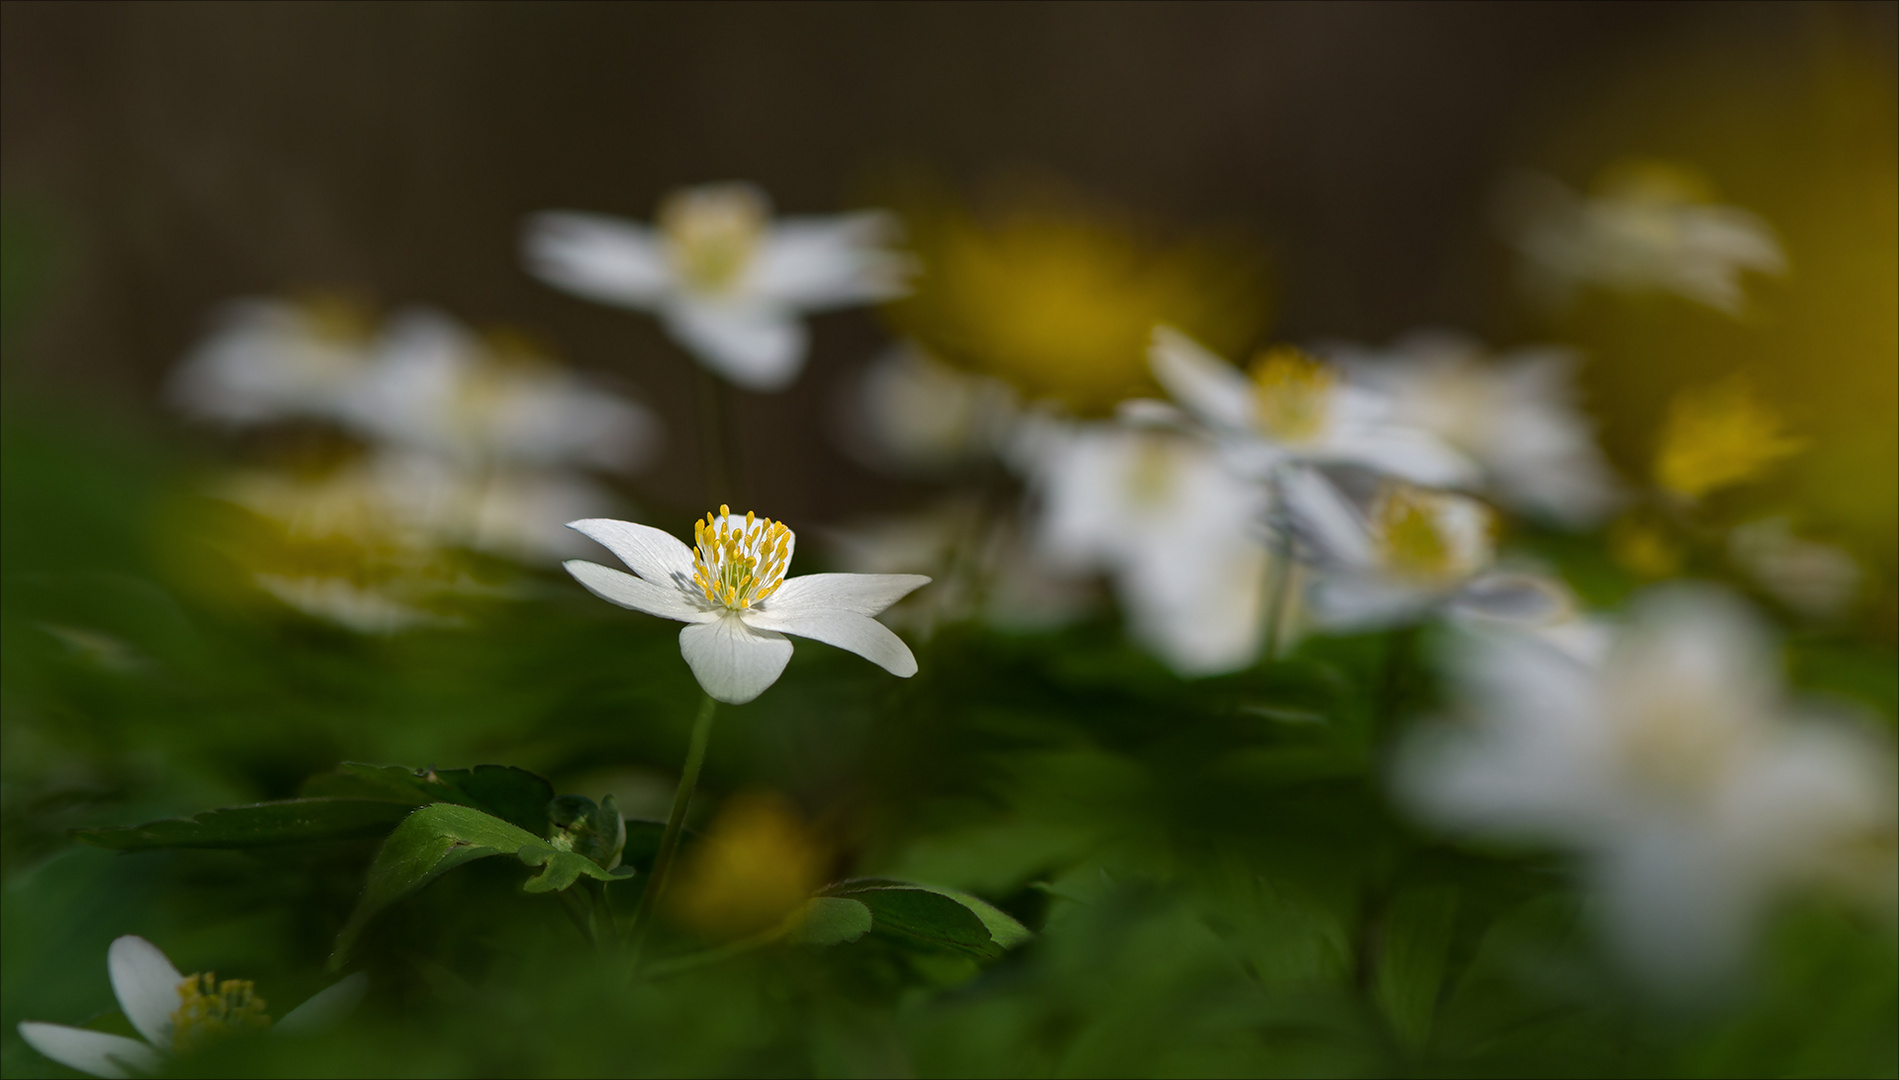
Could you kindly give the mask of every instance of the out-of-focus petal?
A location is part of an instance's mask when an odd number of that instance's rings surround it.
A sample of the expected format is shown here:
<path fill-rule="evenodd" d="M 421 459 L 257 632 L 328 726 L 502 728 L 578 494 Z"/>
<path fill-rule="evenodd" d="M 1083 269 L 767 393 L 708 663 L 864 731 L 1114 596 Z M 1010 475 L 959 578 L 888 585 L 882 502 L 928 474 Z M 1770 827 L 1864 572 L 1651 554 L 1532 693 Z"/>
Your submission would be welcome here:
<path fill-rule="evenodd" d="M 773 604 L 770 608 L 746 612 L 742 617 L 750 626 L 759 630 L 779 632 L 821 641 L 860 655 L 900 677 L 910 677 L 917 672 L 917 663 L 910 649 L 894 632 L 866 615 L 834 608 L 787 607 Z"/>
<path fill-rule="evenodd" d="M 172 1038 L 172 1015 L 180 1006 L 179 985 L 184 979 L 160 949 L 142 937 L 127 935 L 114 940 L 108 950 L 108 968 L 114 992 L 128 1021 L 153 1046 L 170 1047 Z"/>
<path fill-rule="evenodd" d="M 787 388 L 803 370 L 809 332 L 797 318 L 778 308 L 692 302 L 683 302 L 670 306 L 664 316 L 669 332 L 709 368 L 739 387 L 759 392 L 775 392 Z"/>
<path fill-rule="evenodd" d="M 1243 372 L 1218 357 L 1181 332 L 1166 326 L 1156 326 L 1148 356 L 1154 376 L 1172 397 L 1210 426 L 1228 430 L 1250 429 L 1255 419 L 1256 404 L 1253 386 Z"/>
<path fill-rule="evenodd" d="M 902 257 L 884 247 L 896 234 L 896 219 L 884 212 L 870 212 L 828 217 L 783 218 L 775 222 L 757 253 L 746 284 L 748 293 L 764 302 L 808 310 L 820 310 L 892 299 L 908 291 L 905 282 L 908 265 Z"/>
<path fill-rule="evenodd" d="M 773 612 L 801 609 L 832 609 L 868 616 L 877 615 L 914 590 L 930 583 L 931 577 L 914 574 L 893 574 L 822 573 L 787 579 L 760 609 Z"/>
<path fill-rule="evenodd" d="M 602 544 L 639 576 L 657 584 L 678 583 L 680 588 L 691 582 L 694 569 L 692 549 L 672 535 L 656 528 L 636 523 L 611 519 L 585 519 L 567 523 L 568 527 Z"/>
<path fill-rule="evenodd" d="M 1379 629 L 1413 620 L 1430 609 L 1438 598 L 1433 593 L 1368 577 L 1345 574 L 1319 578 L 1308 588 L 1307 599 L 1315 625 L 1333 632 L 1355 632 Z"/>
<path fill-rule="evenodd" d="M 138 1073 L 155 1073 L 163 1066 L 163 1058 L 152 1047 L 133 1039 L 101 1032 L 54 1024 L 27 1021 L 19 1024 L 18 1029 L 24 1041 L 36 1051 L 62 1065 L 107 1080 L 122 1080 Z"/>
<path fill-rule="evenodd" d="M 1568 596 L 1555 582 L 1528 574 L 1500 573 L 1481 576 L 1469 582 L 1450 604 L 1451 612 L 1457 614 L 1529 624 L 1545 623 L 1557 620 L 1572 608 Z"/>
<path fill-rule="evenodd" d="M 594 563 L 576 559 L 563 562 L 564 568 L 593 594 L 616 605 L 664 618 L 687 622 L 705 622 L 718 617 L 714 614 L 691 604 L 677 587 L 670 584 L 658 584 Z"/>
<path fill-rule="evenodd" d="M 687 626 L 680 633 L 681 652 L 702 688 L 714 699 L 729 704 L 743 704 L 756 698 L 773 684 L 781 674 L 794 651 L 791 642 L 776 632 L 752 629 L 734 615 Z"/>
<path fill-rule="evenodd" d="M 1299 539 L 1317 548 L 1321 561 L 1353 567 L 1369 567 L 1377 561 L 1366 523 L 1359 512 L 1331 482 L 1315 470 L 1304 468 L 1286 468 L 1279 475 L 1280 495 L 1289 526 Z"/>
<path fill-rule="evenodd" d="M 368 977 L 360 971 L 319 992 L 278 1020 L 271 1029 L 274 1033 L 296 1035 L 316 1032 L 332 1026 L 347 1017 L 358 1006 L 368 989 Z"/>
<path fill-rule="evenodd" d="M 1467 456 L 1436 437 L 1418 429 L 1388 426 L 1340 430 L 1331 446 L 1318 455 L 1326 459 L 1361 464 L 1402 479 L 1433 487 L 1452 487 L 1468 485 L 1477 479 L 1479 473 L 1474 462 Z"/>
<path fill-rule="evenodd" d="M 524 252 L 530 271 L 547 283 L 589 299 L 639 309 L 650 308 L 670 291 L 670 273 L 657 238 L 646 227 L 604 215 L 573 212 L 546 212 L 529 217 L 523 233 Z"/>

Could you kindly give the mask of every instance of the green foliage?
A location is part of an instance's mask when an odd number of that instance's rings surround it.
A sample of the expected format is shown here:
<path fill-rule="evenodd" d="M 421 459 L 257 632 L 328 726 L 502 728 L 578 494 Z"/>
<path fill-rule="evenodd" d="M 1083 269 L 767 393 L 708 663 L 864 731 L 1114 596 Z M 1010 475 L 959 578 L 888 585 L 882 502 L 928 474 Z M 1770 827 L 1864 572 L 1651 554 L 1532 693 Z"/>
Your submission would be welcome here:
<path fill-rule="evenodd" d="M 963 953 L 985 960 L 999 959 L 1003 952 L 1026 942 L 1032 935 L 1021 923 L 1001 910 L 973 896 L 953 890 L 881 878 L 859 878 L 826 887 L 822 896 L 856 901 L 867 909 L 872 919 L 872 931 L 911 944 Z"/>
<path fill-rule="evenodd" d="M 321 797 L 272 802 L 210 810 L 189 818 L 156 821 L 137 826 L 74 829 L 74 837 L 87 843 L 119 851 L 140 851 L 167 848 L 247 848 L 387 834 L 413 810 L 408 803 L 375 800 Z"/>

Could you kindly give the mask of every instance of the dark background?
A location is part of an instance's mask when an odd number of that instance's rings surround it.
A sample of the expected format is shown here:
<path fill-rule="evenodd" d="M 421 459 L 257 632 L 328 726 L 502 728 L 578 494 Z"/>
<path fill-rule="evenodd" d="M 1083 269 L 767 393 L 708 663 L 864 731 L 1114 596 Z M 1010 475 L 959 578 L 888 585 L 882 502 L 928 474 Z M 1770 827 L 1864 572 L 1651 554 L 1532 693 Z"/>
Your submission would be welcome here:
<path fill-rule="evenodd" d="M 10 376 L 143 409 L 218 302 L 237 296 L 328 288 L 384 305 L 433 302 L 472 322 L 526 326 L 579 366 L 621 373 L 671 416 L 691 415 L 690 370 L 649 321 L 556 294 L 522 272 L 514 241 L 522 215 L 548 207 L 584 208 L 645 218 L 666 189 L 708 179 L 753 178 L 790 211 L 825 212 L 860 202 L 890 168 L 921 169 L 968 190 L 1008 173 L 1035 172 L 1160 219 L 1254 237 L 1276 266 L 1275 334 L 1382 340 L 1420 324 L 1454 325 L 1508 339 L 1494 299 L 1505 262 L 1483 219 L 1497 177 L 1534 156 L 1540 127 L 1613 82 L 1627 66 L 1729 35 L 1770 40 L 1812 21 L 1813 4 L 1129 4 L 1125 5 L 219 4 L 8 3 L 2 6 L 4 196 L 19 236 L 50 238 L 56 281 L 26 349 L 11 349 Z M 776 514 L 830 516 L 881 497 L 870 478 L 844 467 L 820 432 L 825 394 L 888 338 L 870 315 L 851 313 L 820 319 L 811 371 L 788 396 L 742 400 L 754 491 L 770 491 Z M 668 456 L 636 485 L 654 499 L 693 502 L 693 438 L 676 429 Z M 1832 9 L 1873 38 L 1891 38 L 1891 4 Z"/>

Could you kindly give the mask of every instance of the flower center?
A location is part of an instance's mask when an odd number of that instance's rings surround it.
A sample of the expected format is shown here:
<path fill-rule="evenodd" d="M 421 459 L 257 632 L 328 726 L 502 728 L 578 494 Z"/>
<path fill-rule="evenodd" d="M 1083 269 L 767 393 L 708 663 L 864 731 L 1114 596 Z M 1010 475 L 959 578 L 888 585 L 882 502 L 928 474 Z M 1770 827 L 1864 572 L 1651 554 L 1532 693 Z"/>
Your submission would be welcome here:
<path fill-rule="evenodd" d="M 1308 442 L 1321 434 L 1328 420 L 1331 392 L 1336 376 L 1324 365 L 1294 346 L 1276 346 L 1261 353 L 1250 366 L 1249 372 L 1254 383 L 1259 426 L 1269 435 L 1284 442 Z"/>
<path fill-rule="evenodd" d="M 731 290 L 749 264 L 765 231 L 768 209 L 762 195 L 745 184 L 703 186 L 676 192 L 662 201 L 657 220 L 665 240 L 668 256 L 681 279 L 697 292 L 716 293 Z"/>
<path fill-rule="evenodd" d="M 710 514 L 695 523 L 694 580 L 711 602 L 733 610 L 744 610 L 771 596 L 781 585 L 791 557 L 793 534 L 789 528 L 748 511 L 742 520 L 733 518 L 728 506 L 722 505 L 717 516 Z"/>
<path fill-rule="evenodd" d="M 206 972 L 185 977 L 176 987 L 182 1004 L 172 1015 L 174 1052 L 181 1055 L 204 1048 L 239 1032 L 264 1030 L 270 1026 L 271 1020 L 267 1013 L 267 1001 L 254 995 L 254 983 L 247 980 L 226 980 L 219 984 L 214 973 Z"/>
<path fill-rule="evenodd" d="M 1440 584 L 1467 577 L 1489 559 L 1491 519 L 1480 505 L 1457 496 L 1436 494 L 1402 485 L 1391 485 L 1381 495 L 1372 513 L 1375 543 L 1386 572 L 1399 579 L 1424 584 Z"/>

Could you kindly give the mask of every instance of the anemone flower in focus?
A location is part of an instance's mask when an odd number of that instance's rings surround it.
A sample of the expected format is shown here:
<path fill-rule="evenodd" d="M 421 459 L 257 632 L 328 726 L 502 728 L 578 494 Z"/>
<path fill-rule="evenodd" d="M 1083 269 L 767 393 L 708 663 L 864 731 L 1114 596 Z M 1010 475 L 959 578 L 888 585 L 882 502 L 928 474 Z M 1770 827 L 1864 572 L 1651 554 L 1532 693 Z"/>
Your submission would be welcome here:
<path fill-rule="evenodd" d="M 1744 272 L 1784 275 L 1787 262 L 1773 228 L 1754 214 L 1739 207 L 1715 203 L 1706 183 L 1685 169 L 1664 162 L 1626 162 L 1606 171 L 1593 194 L 1579 195 L 1550 177 L 1521 176 L 1505 191 L 1500 210 L 1510 239 L 1522 257 L 1525 280 L 1531 291 L 1555 305 L 1567 304 L 1579 286 L 1591 284 L 1626 292 L 1669 292 L 1734 316 L 1745 308 Z"/>
<path fill-rule="evenodd" d="M 668 333 L 708 368 L 738 386 L 757 391 L 781 391 L 797 379 L 809 344 L 800 314 L 891 299 L 906 291 L 907 262 L 886 246 L 895 231 L 892 217 L 878 212 L 773 219 L 764 193 L 748 183 L 719 183 L 681 189 L 662 200 L 654 227 L 591 213 L 551 212 L 534 215 L 527 223 L 523 241 L 530 270 L 547 283 L 588 299 L 657 314 Z"/>
<path fill-rule="evenodd" d="M 1736 972 L 1770 903 L 1791 885 L 1826 882 L 1871 890 L 1861 898 L 1891 908 L 1895 799 L 1892 747 L 1868 732 L 1783 699 L 1771 641 L 1759 618 L 1731 595 L 1703 586 L 1675 585 L 1639 597 L 1600 663 L 1527 635 L 1492 630 L 1468 636 L 1454 666 L 1464 722 L 1425 730 L 1402 748 L 1395 777 L 1400 797 L 1424 817 L 1446 828 L 1499 837 L 1555 843 L 1581 854 L 1610 940 L 1621 960 L 1662 990 L 1681 994 L 1704 989 Z"/>
<path fill-rule="evenodd" d="M 1457 614 L 1534 623 L 1554 620 L 1569 610 L 1562 590 L 1541 578 L 1495 570 L 1495 518 L 1487 506 L 1467 496 L 1423 489 L 1387 479 L 1363 510 L 1316 470 L 1298 469 L 1280 478 L 1286 526 L 1301 542 L 1318 573 L 1308 592 L 1313 622 L 1329 630 L 1364 630 L 1417 620 L 1441 609 Z"/>
<path fill-rule="evenodd" d="M 182 976 L 158 948 L 141 937 L 129 935 L 114 940 L 108 951 L 108 967 L 113 989 L 125 1016 L 144 1041 L 88 1029 L 31 1021 L 19 1023 L 20 1036 L 38 1052 L 67 1067 L 109 1080 L 164 1070 L 171 1060 L 245 1032 L 303 1033 L 319 1030 L 340 1020 L 356 1006 L 366 990 L 366 977 L 359 972 L 316 994 L 273 1024 L 264 999 L 255 995 L 254 984 L 247 980 L 219 980 L 210 972 Z"/>
<path fill-rule="evenodd" d="M 786 579 L 796 538 L 787 526 L 749 513 L 736 518 L 724 507 L 695 524 L 695 545 L 690 547 L 657 528 L 630 522 L 594 518 L 572 522 L 569 527 L 609 548 L 634 574 L 579 560 L 568 560 L 565 568 L 593 594 L 623 607 L 689 624 L 680 633 L 681 652 L 706 694 L 718 701 L 738 705 L 753 700 L 779 678 L 793 651 L 786 634 L 810 638 L 857 653 L 900 677 L 914 676 L 918 664 L 903 640 L 872 617 L 932 579 L 924 576 L 829 573 Z"/>
<path fill-rule="evenodd" d="M 1264 629 L 1264 597 L 1269 559 L 1263 526 L 1265 491 L 1224 467 L 1218 452 L 1202 440 L 1173 431 L 1105 423 L 1047 422 L 1030 466 L 1030 483 L 1039 503 L 1033 527 L 1042 560 L 1068 574 L 1107 573 L 1127 614 L 1132 635 L 1182 676 L 1203 676 L 1236 670 L 1257 660 Z"/>
<path fill-rule="evenodd" d="M 1616 483 L 1588 422 L 1574 403 L 1574 355 L 1558 348 L 1527 349 L 1486 360 L 1480 343 L 1458 334 L 1420 333 L 1402 339 L 1386 350 L 1339 349 L 1331 354 L 1353 381 L 1389 398 L 1394 423 L 1426 430 L 1477 461 L 1498 501 L 1571 527 L 1596 524 L 1616 503 Z"/>
<path fill-rule="evenodd" d="M 1153 328 L 1150 361 L 1155 378 L 1176 402 L 1220 440 L 1238 470 L 1264 479 L 1281 465 L 1296 462 L 1357 464 L 1423 484 L 1454 485 L 1472 482 L 1478 473 L 1472 460 L 1423 428 L 1398 423 L 1390 397 L 1344 381 L 1337 370 L 1293 347 L 1282 346 L 1264 351 L 1245 372 L 1219 358 L 1186 335 L 1166 325 Z"/>
<path fill-rule="evenodd" d="M 1174 322 L 1216 342 L 1238 344 L 1260 330 L 1265 314 L 1263 275 L 1255 258 L 1221 243 L 1194 238 L 1162 242 L 1144 234 L 1127 215 L 1054 190 L 1012 193 L 986 212 L 972 212 L 942 197 L 908 198 L 907 229 L 922 273 L 918 291 L 886 308 L 894 325 L 946 364 L 1008 384 L 1025 403 L 1052 403 L 1080 417 L 1106 417 L 1123 400 L 1152 392 L 1144 358 L 1147 336 L 1157 321 Z"/>

